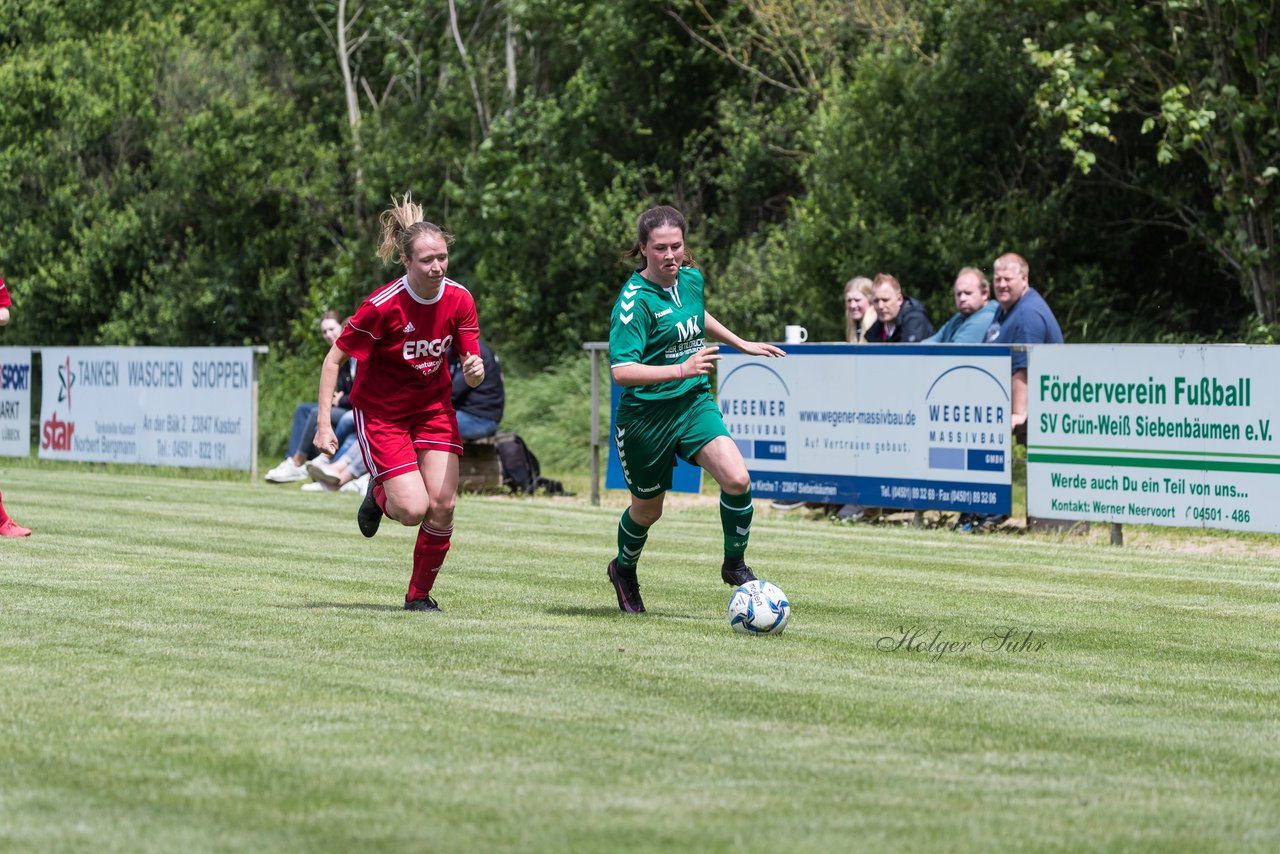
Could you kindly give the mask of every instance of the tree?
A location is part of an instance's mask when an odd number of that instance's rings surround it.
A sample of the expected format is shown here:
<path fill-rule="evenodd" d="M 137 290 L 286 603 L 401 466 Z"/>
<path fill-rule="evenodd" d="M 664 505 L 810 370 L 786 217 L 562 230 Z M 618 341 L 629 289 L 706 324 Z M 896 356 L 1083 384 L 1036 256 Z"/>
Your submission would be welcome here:
<path fill-rule="evenodd" d="M 1077 167 L 1086 174 L 1097 167 L 1110 179 L 1157 199 L 1173 216 L 1172 223 L 1203 241 L 1238 279 L 1259 318 L 1270 324 L 1280 319 L 1275 179 L 1280 172 L 1280 132 L 1276 125 L 1280 103 L 1280 17 L 1276 3 L 1253 0 L 1175 0 L 1138 4 L 1112 0 L 1041 3 L 1041 27 L 1026 43 L 1027 53 L 1044 75 L 1036 100 L 1043 118 L 1061 130 L 1061 145 L 1072 153 Z M 1138 118 L 1141 134 L 1155 134 L 1156 163 L 1169 167 L 1191 157 L 1212 190 L 1212 206 L 1200 204 L 1194 186 L 1152 178 L 1142 161 L 1117 157 L 1115 146 L 1127 115 Z"/>
<path fill-rule="evenodd" d="M 271 40 L 291 31 L 274 5 L 253 0 L 227 0 L 213 9 L 155 1 L 68 10 L 61 3 L 28 3 L 0 39 L 0 88 L 6 92 L 6 120 L 0 127 L 0 201 L 12 226 L 0 232 L 5 274 L 25 297 L 20 330 L 33 342 L 80 344 L 236 344 L 285 338 L 306 297 L 308 282 L 327 262 L 316 254 L 316 221 L 331 221 L 333 155 L 296 108 L 287 51 Z"/>

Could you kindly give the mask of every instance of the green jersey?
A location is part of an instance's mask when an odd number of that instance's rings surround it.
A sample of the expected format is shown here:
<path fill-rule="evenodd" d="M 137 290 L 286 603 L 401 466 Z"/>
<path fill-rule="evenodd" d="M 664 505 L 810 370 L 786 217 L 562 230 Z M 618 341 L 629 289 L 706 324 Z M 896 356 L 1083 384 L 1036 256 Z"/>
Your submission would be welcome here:
<path fill-rule="evenodd" d="M 676 284 L 668 289 L 644 278 L 639 272 L 634 272 L 624 286 L 612 310 L 609 344 L 611 368 L 631 364 L 670 366 L 681 363 L 704 347 L 704 280 L 700 271 L 693 267 L 682 267 L 678 272 Z M 672 399 L 697 389 L 711 390 L 709 379 L 701 374 L 649 385 L 624 387 L 620 405 L 625 406 L 642 401 Z"/>

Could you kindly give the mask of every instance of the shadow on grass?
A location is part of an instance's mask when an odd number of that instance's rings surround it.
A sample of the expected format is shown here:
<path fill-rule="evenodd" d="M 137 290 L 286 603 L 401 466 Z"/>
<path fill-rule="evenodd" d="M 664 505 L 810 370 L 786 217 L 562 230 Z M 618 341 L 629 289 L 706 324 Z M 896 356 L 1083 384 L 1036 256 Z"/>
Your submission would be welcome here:
<path fill-rule="evenodd" d="M 631 616 L 639 615 L 623 615 L 616 606 L 612 607 L 605 606 L 595 607 L 565 606 L 550 606 L 545 609 L 547 613 L 563 616 L 596 617 Z"/>
<path fill-rule="evenodd" d="M 567 606 L 552 606 L 545 608 L 546 613 L 561 616 L 610 618 L 642 620 L 678 620 L 701 621 L 705 620 L 705 614 L 677 612 L 665 612 L 661 610 L 650 610 L 643 614 L 635 614 L 623 613 L 616 607 L 605 606 L 595 607 Z"/>
<path fill-rule="evenodd" d="M 383 611 L 399 611 L 404 609 L 399 605 L 393 605 L 362 603 L 336 602 L 309 602 L 298 606 L 288 606 L 292 607 L 299 607 L 311 609 L 322 609 L 326 608 L 356 610 Z"/>

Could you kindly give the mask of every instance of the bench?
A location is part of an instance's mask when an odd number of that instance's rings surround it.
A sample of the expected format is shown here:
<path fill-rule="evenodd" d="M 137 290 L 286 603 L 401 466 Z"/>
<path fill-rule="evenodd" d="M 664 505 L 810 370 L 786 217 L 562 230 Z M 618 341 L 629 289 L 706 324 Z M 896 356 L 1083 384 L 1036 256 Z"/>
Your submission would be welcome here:
<path fill-rule="evenodd" d="M 501 464 L 497 452 L 497 443 L 509 434 L 500 433 L 494 436 L 474 440 L 464 441 L 463 454 L 459 462 L 459 491 L 482 492 L 504 490 Z"/>

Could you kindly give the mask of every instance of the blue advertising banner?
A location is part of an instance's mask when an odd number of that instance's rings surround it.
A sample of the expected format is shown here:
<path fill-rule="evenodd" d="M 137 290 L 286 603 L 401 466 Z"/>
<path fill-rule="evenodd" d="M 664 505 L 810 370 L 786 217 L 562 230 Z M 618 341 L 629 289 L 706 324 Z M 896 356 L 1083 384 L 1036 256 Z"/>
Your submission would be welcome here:
<path fill-rule="evenodd" d="M 752 358 L 723 345 L 718 370 L 718 401 L 724 420 L 748 463 L 754 497 L 907 509 L 1010 514 L 1011 510 L 1010 348 L 996 345 L 886 345 L 786 344 L 786 359 Z"/>

